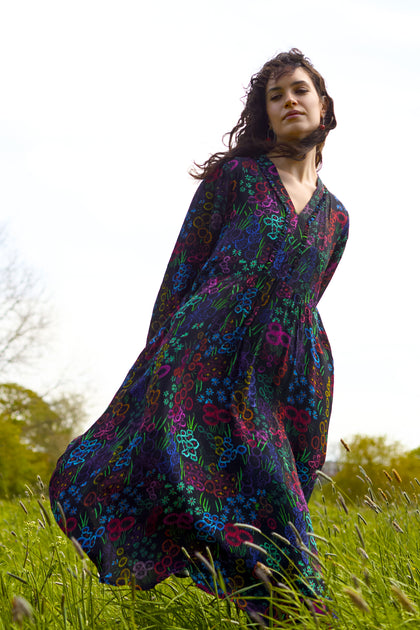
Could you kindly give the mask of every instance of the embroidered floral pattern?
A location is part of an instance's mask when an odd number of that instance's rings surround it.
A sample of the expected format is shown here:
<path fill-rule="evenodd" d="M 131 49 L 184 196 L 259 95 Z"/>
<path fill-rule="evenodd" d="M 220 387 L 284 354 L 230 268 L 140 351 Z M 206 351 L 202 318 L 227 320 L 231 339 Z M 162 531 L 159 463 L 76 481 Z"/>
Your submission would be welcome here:
<path fill-rule="evenodd" d="M 320 181 L 310 202 L 298 216 L 269 158 L 231 160 L 199 186 L 180 233 L 155 304 L 147 343 L 104 415 L 83 435 L 73 441 L 60 459 L 50 484 L 51 503 L 60 526 L 65 529 L 57 503 L 64 507 L 68 533 L 75 536 L 98 567 L 102 582 L 126 584 L 133 574 L 140 588 L 147 589 L 186 566 L 197 584 L 206 590 L 205 577 L 186 559 L 182 547 L 194 558 L 194 552 L 209 548 L 229 590 L 259 582 L 253 570 L 258 560 L 301 580 L 301 589 L 323 591 L 316 563 L 298 545 L 291 521 L 306 546 L 316 554 L 307 502 L 312 492 L 316 472 L 324 463 L 333 389 L 333 362 L 329 343 L 316 307 L 341 258 L 348 232 L 348 214 Z M 236 522 L 251 524 L 270 536 L 275 531 L 290 541 L 291 545 L 272 544 L 254 530 L 237 527 Z M 270 554 L 266 559 L 256 547 L 245 543 L 261 545 Z"/>

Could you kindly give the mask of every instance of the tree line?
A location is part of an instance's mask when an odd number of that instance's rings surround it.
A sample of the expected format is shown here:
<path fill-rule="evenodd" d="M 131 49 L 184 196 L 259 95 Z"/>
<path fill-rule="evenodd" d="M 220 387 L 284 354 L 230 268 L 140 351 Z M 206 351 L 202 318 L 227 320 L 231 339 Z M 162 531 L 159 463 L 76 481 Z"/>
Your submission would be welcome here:
<path fill-rule="evenodd" d="M 22 261 L 10 244 L 4 227 L 0 231 L 0 498 L 21 494 L 27 484 L 32 484 L 39 474 L 44 480 L 49 478 L 58 457 L 62 453 L 73 436 L 78 432 L 85 418 L 83 395 L 75 393 L 60 393 L 48 400 L 21 384 L 9 381 L 9 375 L 17 372 L 18 368 L 37 361 L 39 351 L 43 346 L 51 323 L 41 284 L 30 269 Z"/>
<path fill-rule="evenodd" d="M 336 488 L 351 499 L 357 502 L 363 502 L 365 496 L 370 494 L 369 488 L 374 490 L 382 499 L 392 501 L 396 490 L 416 497 L 420 492 L 420 447 L 413 449 L 406 449 L 398 441 L 389 441 L 386 435 L 373 436 L 357 434 L 345 441 L 341 441 L 341 451 L 333 465 L 330 463 L 328 472 L 333 479 Z"/>

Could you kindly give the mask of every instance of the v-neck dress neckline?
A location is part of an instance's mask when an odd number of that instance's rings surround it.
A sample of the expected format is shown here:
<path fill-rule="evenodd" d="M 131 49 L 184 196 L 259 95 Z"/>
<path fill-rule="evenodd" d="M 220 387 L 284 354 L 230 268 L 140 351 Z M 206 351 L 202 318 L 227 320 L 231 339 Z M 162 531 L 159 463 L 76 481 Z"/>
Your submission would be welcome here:
<path fill-rule="evenodd" d="M 304 217 L 311 214 L 317 206 L 324 192 L 325 187 L 318 175 L 317 179 L 316 188 L 308 202 L 302 210 L 302 211 L 298 213 L 287 190 L 273 161 L 266 155 L 262 155 L 257 160 L 263 167 L 270 182 L 280 199 L 287 208 L 292 216 L 296 217 L 300 223 Z"/>

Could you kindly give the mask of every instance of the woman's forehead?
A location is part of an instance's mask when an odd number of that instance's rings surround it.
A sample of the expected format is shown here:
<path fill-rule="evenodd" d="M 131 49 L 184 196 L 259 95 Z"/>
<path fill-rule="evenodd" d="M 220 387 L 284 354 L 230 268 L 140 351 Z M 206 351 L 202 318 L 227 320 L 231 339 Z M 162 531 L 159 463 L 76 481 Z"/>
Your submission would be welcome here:
<path fill-rule="evenodd" d="M 292 83 L 296 81 L 305 81 L 312 84 L 313 83 L 308 73 L 304 68 L 300 67 L 295 68 L 291 67 L 286 67 L 284 68 L 279 68 L 278 70 L 274 70 L 270 78 L 268 79 L 266 89 L 276 86 L 286 85 Z"/>

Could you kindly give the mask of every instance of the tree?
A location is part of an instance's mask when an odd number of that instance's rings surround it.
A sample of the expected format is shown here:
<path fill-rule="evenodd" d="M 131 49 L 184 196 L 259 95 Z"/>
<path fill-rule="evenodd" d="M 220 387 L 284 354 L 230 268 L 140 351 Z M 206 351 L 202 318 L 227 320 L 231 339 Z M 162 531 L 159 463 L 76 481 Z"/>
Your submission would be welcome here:
<path fill-rule="evenodd" d="M 34 451 L 22 441 L 22 431 L 23 427 L 12 421 L 2 414 L 0 414 L 0 429 L 1 433 L 0 448 L 0 497 L 10 497 L 24 493 L 25 484 L 32 485 L 38 474 L 43 480 L 48 477 L 49 471 L 49 467 L 47 459 L 44 453 Z"/>
<path fill-rule="evenodd" d="M 362 497 L 367 493 L 369 484 L 375 492 L 380 490 L 387 491 L 391 485 L 407 491 L 411 491 L 413 482 L 417 476 L 420 480 L 420 462 L 419 449 L 409 452 L 405 451 L 399 442 L 389 442 L 385 436 L 370 436 L 357 434 L 348 441 L 349 450 L 343 449 L 338 464 L 339 470 L 333 478 L 339 488 L 353 498 Z"/>
<path fill-rule="evenodd" d="M 62 395 L 58 399 L 48 402 L 34 392 L 14 383 L 0 384 L 0 429 L 2 437 L 0 451 L 0 494 L 15 494 L 22 491 L 25 483 L 32 483 L 37 475 L 48 477 L 52 471 L 58 458 L 62 454 L 72 437 L 79 431 L 85 416 L 82 397 L 75 395 Z"/>
<path fill-rule="evenodd" d="M 0 373 L 4 373 L 10 367 L 31 360 L 43 339 L 43 334 L 46 330 L 48 323 L 48 318 L 42 304 L 42 290 L 39 283 L 32 272 L 20 260 L 16 253 L 9 245 L 4 228 L 0 228 Z"/>
<path fill-rule="evenodd" d="M 48 477 L 55 465 L 57 459 L 85 420 L 84 403 L 82 396 L 74 394 L 63 394 L 49 400 L 18 384 L 3 382 L 0 387 L 0 495 L 12 495 L 23 491 L 25 483 L 32 483 L 37 475 Z M 5 230 L 0 228 L 0 384 L 13 369 L 36 358 L 39 348 L 43 347 L 49 323 L 40 285 L 34 274 L 21 261 L 9 243 Z"/>

